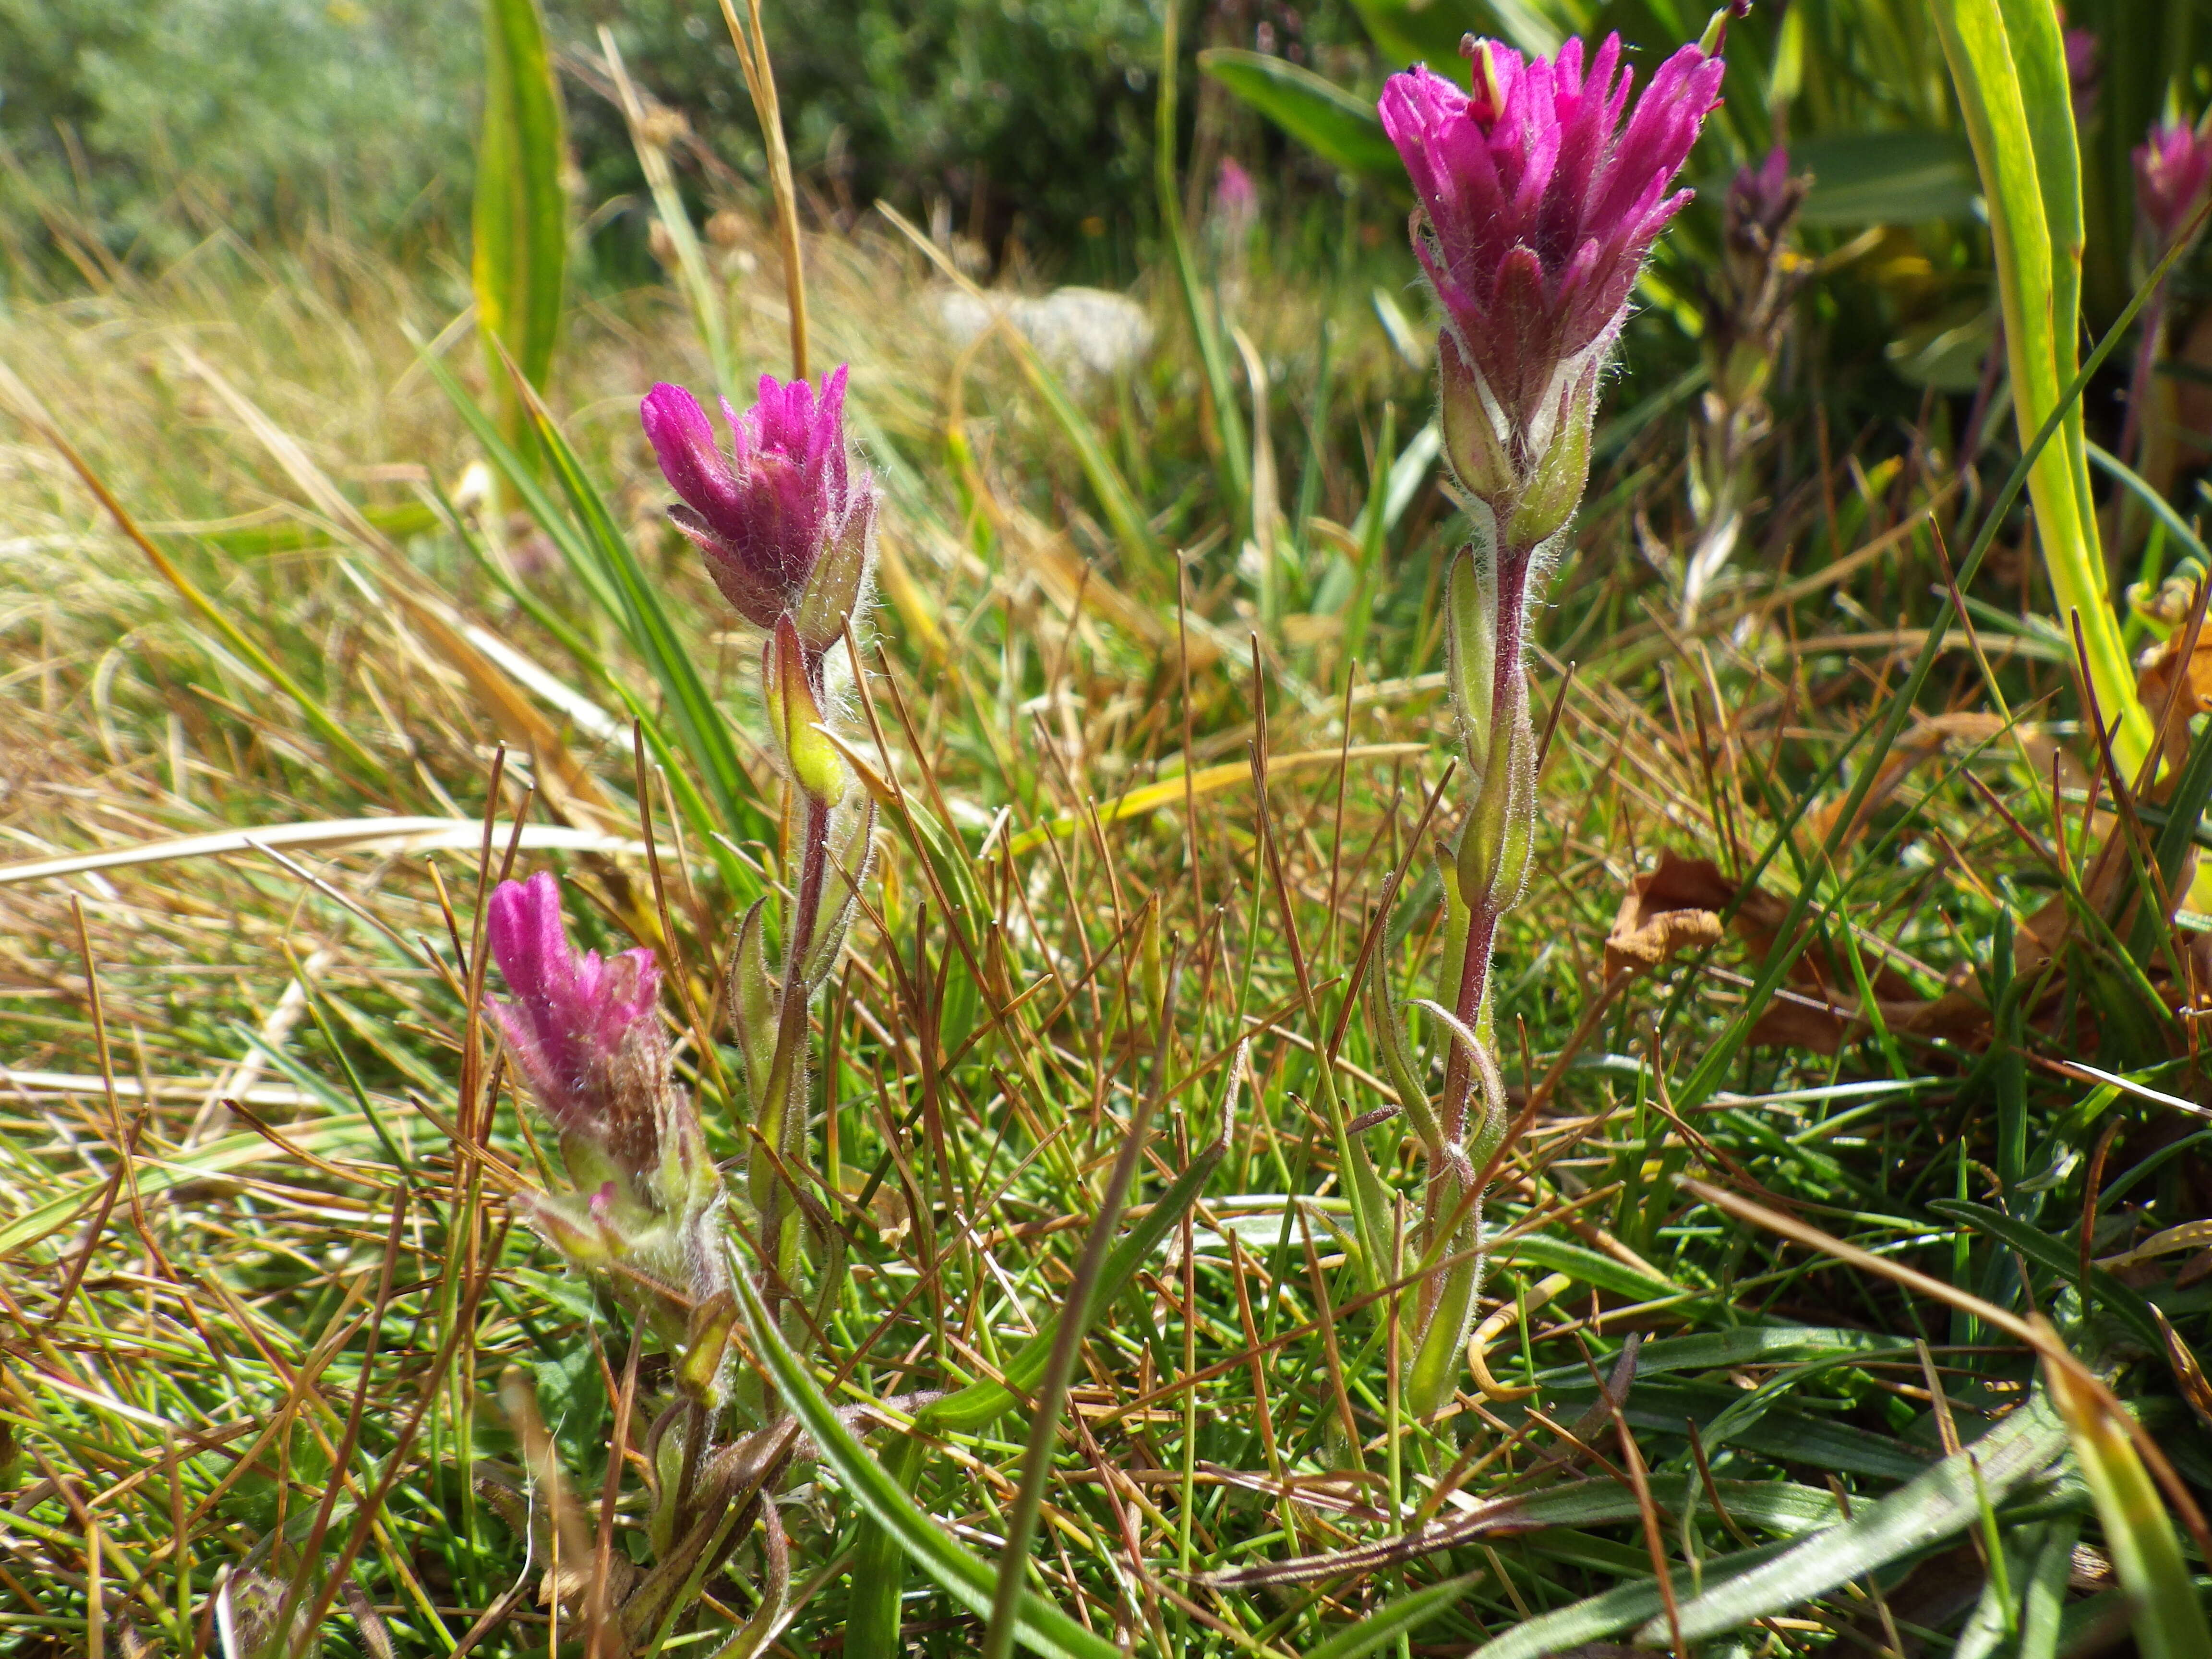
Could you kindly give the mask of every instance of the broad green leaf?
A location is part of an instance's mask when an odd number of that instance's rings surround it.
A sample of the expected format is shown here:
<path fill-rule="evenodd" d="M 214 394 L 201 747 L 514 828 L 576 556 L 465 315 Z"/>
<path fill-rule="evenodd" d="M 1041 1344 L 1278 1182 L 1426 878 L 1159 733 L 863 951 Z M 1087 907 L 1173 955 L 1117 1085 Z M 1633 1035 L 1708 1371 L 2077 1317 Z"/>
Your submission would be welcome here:
<path fill-rule="evenodd" d="M 1528 1233 L 1500 1248 L 1492 1258 L 1492 1267 L 1530 1267 L 1565 1273 L 1582 1283 L 1640 1301 L 1657 1300 L 1683 1296 L 1683 1288 L 1654 1278 L 1599 1252 L 1545 1235 Z"/>
<path fill-rule="evenodd" d="M 1664 1606 L 1658 1583 L 1650 1578 L 1630 1583 L 1521 1623 L 1467 1655 L 1465 1659 L 1545 1659 L 1630 1629 L 1662 1613 Z M 1724 1585 L 1769 1562 L 1792 1546 L 1776 1543 L 1703 1562 L 1699 1577 L 1709 1589 Z M 1671 1575 L 1674 1594 L 1680 1599 L 1697 1592 L 1687 1570 Z"/>
<path fill-rule="evenodd" d="M 1753 1364 L 1781 1364 L 1848 1355 L 1874 1356 L 1912 1352 L 1911 1346 L 1871 1333 L 1853 1329 L 1780 1325 L 1741 1327 L 1735 1329 L 1646 1342 L 1638 1348 L 1635 1367 L 1638 1378 L 1670 1371 L 1698 1370 Z M 1585 1366 L 1559 1366 L 1538 1373 L 1533 1381 L 1542 1386 L 1572 1385 L 1589 1382 Z"/>
<path fill-rule="evenodd" d="M 1686 1419 L 1697 1421 L 1708 1449 L 1729 1443 L 1773 1460 L 1892 1479 L 1908 1479 L 1925 1470 L 1929 1462 L 1892 1436 L 1879 1434 L 1778 1402 L 1749 1417 L 1738 1413 L 1724 1423 L 1723 1415 L 1749 1398 L 1742 1391 L 1724 1386 L 1689 1382 L 1638 1383 L 1632 1390 L 1623 1414 L 1638 1431 L 1681 1436 Z M 1596 1386 L 1585 1374 L 1579 1389 L 1562 1384 L 1554 1390 L 1564 1401 L 1596 1394 Z"/>
<path fill-rule="evenodd" d="M 1881 1499 L 1856 1505 L 1850 1519 L 1793 1546 L 1788 1552 L 1682 1604 L 1678 1613 L 1681 1639 L 1698 1641 L 1794 1607 L 1978 1524 L 1984 1499 L 1995 1503 L 2043 1470 L 2065 1449 L 2066 1429 L 2048 1399 L 2039 1394 L 1971 1446 L 1946 1458 Z M 1666 1620 L 1649 1621 L 1637 1635 L 1644 1643 L 1672 1640 Z"/>
<path fill-rule="evenodd" d="M 845 1651 L 850 1659 L 896 1659 L 903 1650 L 901 1611 L 905 1578 L 905 1557 L 896 1537 L 872 1515 L 864 1518 L 856 1532 L 845 1633 Z M 917 1435 L 899 1436 L 885 1455 L 884 1472 L 902 1491 L 910 1491 L 922 1463 L 927 1446 Z"/>
<path fill-rule="evenodd" d="M 1347 173 L 1391 186 L 1397 194 L 1405 193 L 1406 173 L 1395 149 L 1385 134 L 1374 105 L 1299 65 L 1276 56 L 1218 46 L 1199 53 L 1200 69 L 1322 158 Z"/>
<path fill-rule="evenodd" d="M 780 1393 L 811 1440 L 817 1455 L 853 1498 L 951 1598 L 981 1618 L 990 1616 L 996 1571 L 952 1539 L 867 1452 L 824 1397 L 808 1369 L 789 1348 L 745 1272 L 735 1277 L 756 1350 L 765 1363 Z M 1017 1608 L 1018 1638 L 1036 1652 L 1062 1659 L 1121 1659 L 1120 1648 L 1090 1632 L 1038 1595 L 1024 1590 Z"/>
<path fill-rule="evenodd" d="M 1993 1572 L 1986 1580 L 1978 1603 L 1960 1632 L 1952 1659 L 1990 1659 L 2001 1650 L 2009 1632 L 2020 1632 L 2020 1659 L 2050 1659 L 2058 1632 L 2057 1611 L 2064 1600 L 2072 1549 L 2079 1534 L 2079 1516 L 2069 1516 L 2013 1528 L 2002 1539 L 2007 1570 L 2002 1578 Z"/>
<path fill-rule="evenodd" d="M 559 337 L 563 305 L 568 227 L 561 175 L 565 152 L 562 110 L 537 0 L 483 0 L 486 61 L 483 118 L 478 146 L 472 220 L 472 284 L 493 383 L 502 389 L 507 383 L 499 355 L 501 346 L 533 386 L 544 387 Z M 507 431 L 519 442 L 526 430 L 520 401 L 501 392 Z"/>
<path fill-rule="evenodd" d="M 1844 227 L 1964 220 L 1971 216 L 1979 188 L 1970 145 L 1955 134 L 1919 131 L 1828 133 L 1790 146 L 1792 171 L 1811 173 L 1814 182 L 1798 215 L 1801 224 Z"/>
<path fill-rule="evenodd" d="M 2071 613 L 2080 617 L 2090 678 L 2103 720 L 2119 722 L 2112 743 L 2120 765 L 2131 777 L 2150 750 L 2151 731 L 2110 603 L 2088 478 L 2082 411 L 2063 395 L 2076 368 L 2082 230 L 2077 152 L 2062 40 L 2048 0 L 1931 0 L 1988 203 L 2016 418 L 2023 443 L 2054 413 L 2061 413 L 2057 438 L 2036 458 L 2027 479 L 2039 538 L 2063 625 Z"/>

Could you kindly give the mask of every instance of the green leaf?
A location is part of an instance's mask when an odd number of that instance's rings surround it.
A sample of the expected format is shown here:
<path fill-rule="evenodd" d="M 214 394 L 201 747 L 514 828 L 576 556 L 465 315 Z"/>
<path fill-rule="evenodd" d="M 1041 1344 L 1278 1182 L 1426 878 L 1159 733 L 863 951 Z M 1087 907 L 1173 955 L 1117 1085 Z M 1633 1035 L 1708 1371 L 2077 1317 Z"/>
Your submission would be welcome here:
<path fill-rule="evenodd" d="M 896 1537 L 870 1515 L 857 1528 L 844 1635 L 846 1659 L 896 1659 L 903 1650 L 901 1611 L 905 1578 L 905 1558 Z M 886 1455 L 885 1473 L 903 1491 L 910 1491 L 921 1467 L 925 1443 L 917 1435 L 899 1436 Z"/>
<path fill-rule="evenodd" d="M 495 386 L 507 382 L 498 356 L 501 345 L 533 386 L 544 386 L 559 338 L 562 312 L 568 229 L 566 198 L 560 182 L 565 148 L 562 106 L 537 0 L 484 0 L 486 63 L 483 119 L 478 147 L 472 219 L 472 285 Z M 507 430 L 520 439 L 525 430 L 520 401 L 502 394 Z"/>
<path fill-rule="evenodd" d="M 1998 1241 L 2071 1284 L 2081 1272 L 2078 1250 L 2060 1237 L 2014 1219 L 1990 1206 L 1964 1200 L 1935 1200 L 1928 1207 L 1945 1218 L 1962 1223 Z M 2147 1301 L 2104 1268 L 2091 1267 L 2091 1286 L 2096 1303 L 2118 1317 L 2149 1352 L 2164 1352 L 2164 1340 Z"/>
<path fill-rule="evenodd" d="M 1514 1240 L 1492 1257 L 1492 1266 L 1532 1267 L 1565 1273 L 1586 1285 L 1639 1301 L 1649 1301 L 1683 1296 L 1683 1288 L 1649 1275 L 1595 1250 L 1543 1235 L 1528 1234 Z"/>
<path fill-rule="evenodd" d="M 1786 1326 L 1744 1326 L 1735 1329 L 1646 1342 L 1638 1348 L 1635 1369 L 1639 1378 L 1670 1371 L 1700 1370 L 1741 1365 L 1782 1364 L 1854 1355 L 1870 1357 L 1912 1352 L 1911 1346 L 1872 1333 L 1853 1329 Z M 1542 1386 L 1588 1384 L 1588 1370 L 1578 1365 L 1557 1367 L 1538 1373 L 1533 1381 Z"/>
<path fill-rule="evenodd" d="M 2048 0 L 1932 0 L 1933 9 L 1988 202 L 2016 420 L 2025 444 L 2052 414 L 2062 411 L 2057 436 L 2037 458 L 2027 478 L 2038 536 L 2062 625 L 2071 612 L 2080 617 L 2090 680 L 2105 722 L 2118 721 L 2112 744 L 2120 766 L 2131 777 L 2151 750 L 2152 732 L 2110 602 L 2088 476 L 2082 410 L 2063 393 L 2076 370 L 2083 234 L 2077 148 L 2061 34 Z"/>
<path fill-rule="evenodd" d="M 1542 1659 L 1620 1632 L 1662 1613 L 1663 1600 L 1656 1579 L 1619 1584 L 1614 1589 L 1523 1622 L 1468 1654 L 1466 1659 Z M 1778 1543 L 1703 1562 L 1700 1577 L 1708 1587 L 1727 1583 L 1768 1562 L 1792 1546 Z M 1694 1592 L 1691 1574 L 1686 1570 L 1671 1576 L 1677 1597 Z"/>
<path fill-rule="evenodd" d="M 1970 217 L 1979 190 L 1970 144 L 1955 134 L 1920 131 L 1880 131 L 1827 134 L 1790 146 L 1792 172 L 1810 173 L 1814 181 L 1799 212 L 1801 224 L 1850 228 L 1881 224 L 1907 225 L 1934 221 L 1959 221 Z"/>
<path fill-rule="evenodd" d="M 1658 1384 L 1638 1382 L 1623 1410 L 1628 1422 L 1638 1431 L 1680 1437 L 1686 1419 L 1697 1421 L 1708 1449 L 1729 1443 L 1774 1460 L 1898 1480 L 1911 1478 L 1928 1468 L 1928 1461 L 1893 1437 L 1828 1419 L 1784 1404 L 1768 1403 L 1751 1413 L 1739 1410 L 1753 1398 L 1734 1388 L 1690 1382 Z M 1595 1394 L 1595 1385 L 1585 1373 L 1579 1389 L 1562 1385 L 1554 1391 L 1564 1399 Z"/>
<path fill-rule="evenodd" d="M 1200 52 L 1197 61 L 1202 71 L 1328 162 L 1353 175 L 1388 184 L 1403 195 L 1407 179 L 1396 150 L 1385 134 L 1374 105 L 1306 69 L 1276 56 L 1218 46 Z"/>
<path fill-rule="evenodd" d="M 958 1603 L 980 1617 L 990 1616 L 995 1570 L 951 1538 L 866 1451 L 825 1399 L 809 1370 L 786 1343 L 746 1273 L 735 1279 L 755 1346 L 782 1396 L 811 1440 L 818 1455 L 862 1509 L 896 1540 L 901 1548 Z M 1024 1590 L 1017 1608 L 1017 1638 L 1032 1650 L 1056 1659 L 1122 1659 L 1119 1647 L 1095 1635 L 1037 1595 Z"/>
<path fill-rule="evenodd" d="M 1682 1604 L 1678 1613 L 1681 1640 L 1698 1641 L 1794 1607 L 1978 1523 L 1984 1492 L 1993 1503 L 2046 1468 L 2065 1449 L 2066 1430 L 2049 1400 L 2039 1394 L 1971 1446 L 1933 1466 L 1885 1498 L 1856 1507 L 1850 1519 L 1794 1546 L 1784 1553 Z M 1656 1618 L 1638 1632 L 1638 1640 L 1657 1644 L 1672 1639 L 1668 1621 Z"/>
<path fill-rule="evenodd" d="M 1304 1659 L 1363 1659 L 1451 1608 L 1485 1573 L 1479 1571 L 1392 1598 L 1374 1612 L 1306 1652 Z"/>

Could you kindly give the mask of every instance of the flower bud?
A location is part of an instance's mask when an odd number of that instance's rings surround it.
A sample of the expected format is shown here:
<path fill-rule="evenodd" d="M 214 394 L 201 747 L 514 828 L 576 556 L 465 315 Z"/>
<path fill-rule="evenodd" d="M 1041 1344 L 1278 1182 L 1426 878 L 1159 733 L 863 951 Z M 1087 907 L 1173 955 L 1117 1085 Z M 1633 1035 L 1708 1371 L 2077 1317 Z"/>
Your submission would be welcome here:
<path fill-rule="evenodd" d="M 1462 488 L 1470 495 L 1494 507 L 1517 496 L 1521 482 L 1510 453 L 1508 435 L 1500 430 L 1501 416 L 1477 374 L 1469 368 L 1449 329 L 1445 330 L 1439 341 L 1441 425 L 1447 459 Z"/>
<path fill-rule="evenodd" d="M 1485 771 L 1492 730 L 1495 678 L 1495 576 L 1492 564 L 1469 550 L 1462 550 L 1454 558 L 1447 577 L 1448 677 L 1473 778 L 1479 780 Z"/>
<path fill-rule="evenodd" d="M 2209 112 L 2206 122 L 2194 127 L 2179 121 L 2160 121 L 2133 153 L 2139 210 L 2150 240 L 2152 258 L 2162 258 L 2177 242 L 2195 236 L 2202 228 L 2201 215 L 2212 189 L 2212 113 Z"/>
<path fill-rule="evenodd" d="M 823 718 L 807 657 L 797 629 L 788 616 L 777 618 L 763 652 L 763 682 L 770 730 L 787 774 L 800 788 L 817 799 L 834 802 L 843 796 L 848 780 L 845 764 L 834 746 L 818 728 Z"/>

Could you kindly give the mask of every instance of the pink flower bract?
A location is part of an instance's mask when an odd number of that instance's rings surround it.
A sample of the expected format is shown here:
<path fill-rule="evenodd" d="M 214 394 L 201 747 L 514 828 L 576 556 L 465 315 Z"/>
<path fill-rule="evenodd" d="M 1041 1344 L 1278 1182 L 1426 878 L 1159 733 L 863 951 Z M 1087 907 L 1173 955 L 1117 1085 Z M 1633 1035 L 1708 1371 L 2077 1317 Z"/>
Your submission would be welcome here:
<path fill-rule="evenodd" d="M 811 575 L 833 551 L 851 550 L 855 569 L 872 526 L 875 501 L 871 474 L 848 458 L 842 422 L 848 372 L 842 365 L 823 379 L 819 394 L 805 380 L 782 383 L 763 374 L 757 403 L 742 413 L 720 400 L 732 447 L 724 453 L 708 416 L 688 390 L 665 383 L 656 385 L 641 402 L 641 419 L 665 477 L 681 500 L 670 518 L 705 554 L 710 573 L 726 599 L 746 619 L 764 629 L 798 607 Z"/>
<path fill-rule="evenodd" d="M 1474 64 L 1474 94 L 1422 66 L 1390 77 L 1380 99 L 1381 121 L 1405 161 L 1420 204 L 1413 222 L 1415 246 L 1448 318 L 1447 330 L 1462 359 L 1480 375 L 1511 427 L 1524 430 L 1534 422 L 1558 369 L 1607 337 L 1617 326 L 1638 272 L 1656 236 L 1691 194 L 1669 190 L 1718 94 L 1724 66 L 1692 44 L 1662 64 L 1630 113 L 1632 71 L 1622 65 L 1616 34 L 1603 41 L 1584 74 L 1583 43 L 1571 39 L 1549 63 L 1471 36 L 1463 47 Z"/>
<path fill-rule="evenodd" d="M 652 951 L 637 948 L 604 960 L 596 952 L 574 951 L 567 935 L 556 882 L 542 871 L 525 883 L 504 882 L 490 895 L 488 924 L 489 946 L 514 1001 L 492 1003 L 491 1010 L 514 1065 L 555 1126 L 605 1148 L 625 1172 L 639 1176 L 652 1169 L 657 1149 L 654 1104 L 666 1081 L 668 1051 L 656 1009 L 659 972 Z"/>

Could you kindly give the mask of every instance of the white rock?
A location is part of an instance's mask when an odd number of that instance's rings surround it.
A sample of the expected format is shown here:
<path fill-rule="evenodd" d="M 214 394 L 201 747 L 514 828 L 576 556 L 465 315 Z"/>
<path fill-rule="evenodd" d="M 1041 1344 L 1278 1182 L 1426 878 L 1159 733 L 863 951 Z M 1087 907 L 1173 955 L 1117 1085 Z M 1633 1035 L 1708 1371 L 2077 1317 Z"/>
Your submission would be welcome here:
<path fill-rule="evenodd" d="M 1072 285 L 1038 297 L 995 293 L 974 294 L 961 289 L 942 289 L 937 295 L 938 319 L 954 343 L 966 346 L 1001 319 L 1027 338 L 1050 366 L 1063 375 L 1079 381 L 1109 375 L 1138 363 L 1151 348 L 1154 336 L 1153 323 L 1143 307 L 1123 294 Z"/>

